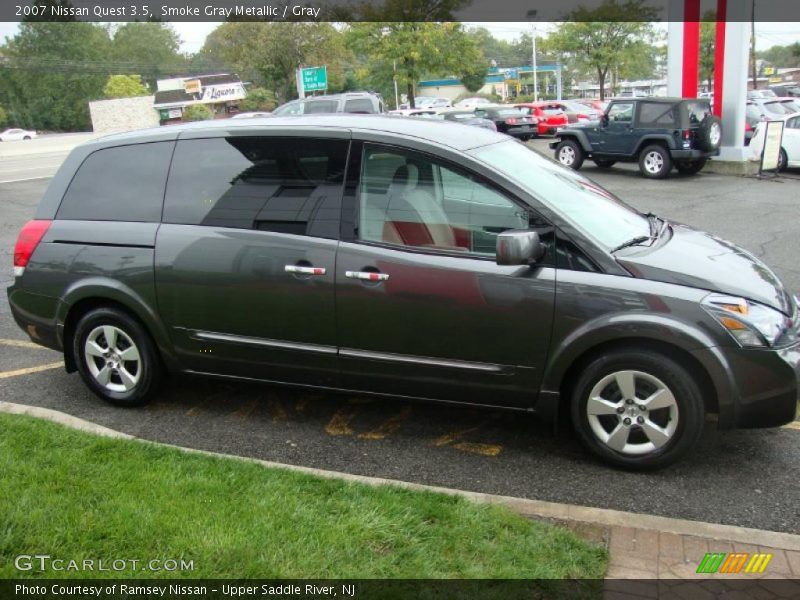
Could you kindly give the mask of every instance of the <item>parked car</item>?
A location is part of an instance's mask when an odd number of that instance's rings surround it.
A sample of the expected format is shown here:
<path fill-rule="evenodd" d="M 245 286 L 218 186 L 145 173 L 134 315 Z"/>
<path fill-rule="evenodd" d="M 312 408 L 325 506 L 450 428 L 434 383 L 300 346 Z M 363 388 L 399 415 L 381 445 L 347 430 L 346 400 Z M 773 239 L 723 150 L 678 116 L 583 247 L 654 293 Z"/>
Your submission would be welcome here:
<path fill-rule="evenodd" d="M 674 165 L 682 174 L 696 174 L 704 167 L 708 158 L 718 155 L 722 136 L 721 121 L 712 114 L 708 99 L 658 98 L 613 100 L 599 122 L 572 125 L 557 133 L 558 140 L 549 144 L 555 151 L 556 160 L 563 165 L 578 170 L 586 158 L 591 158 L 600 168 L 609 168 L 619 161 L 638 162 L 641 174 L 649 178 L 663 178 L 668 176 Z"/>
<path fill-rule="evenodd" d="M 493 104 L 490 100 L 482 97 L 472 97 L 463 99 L 454 104 L 454 108 L 462 109 L 466 110 L 470 110 L 474 109 L 478 107 L 489 106 Z"/>
<path fill-rule="evenodd" d="M 9 141 L 30 140 L 37 137 L 37 132 L 35 131 L 16 128 L 10 128 L 0 133 L 0 141 L 5 142 Z"/>
<path fill-rule="evenodd" d="M 771 98 L 755 98 L 750 100 L 761 112 L 765 120 L 771 120 L 783 117 L 796 111 L 776 97 Z"/>
<path fill-rule="evenodd" d="M 561 101 L 555 101 L 559 108 L 567 115 L 569 123 L 576 123 L 594 121 L 599 119 L 602 113 L 583 104 L 573 101 L 563 100 Z"/>
<path fill-rule="evenodd" d="M 607 107 L 608 103 L 607 101 L 602 101 L 598 99 L 575 99 L 571 101 L 588 107 L 592 109 L 601 114 L 604 113 Z"/>
<path fill-rule="evenodd" d="M 553 135 L 568 125 L 568 117 L 561 109 L 558 104 L 547 102 L 539 102 L 537 103 L 528 103 L 513 105 L 525 113 L 535 118 L 537 123 L 537 135 Z"/>
<path fill-rule="evenodd" d="M 426 103 L 435 99 L 434 97 L 428 96 L 415 96 L 414 100 L 415 108 L 420 108 Z M 400 104 L 397 108 L 401 110 L 410 108 L 410 104 L 407 100 L 406 102 Z"/>
<path fill-rule="evenodd" d="M 528 115 L 521 110 L 512 106 L 494 105 L 480 106 L 474 110 L 474 114 L 478 117 L 492 121 L 495 125 L 497 131 L 520 139 L 526 141 L 537 135 L 537 120 L 533 117 Z"/>
<path fill-rule="evenodd" d="M 498 131 L 494 121 L 476 116 L 474 112 L 467 110 L 452 109 L 441 111 L 437 117 L 447 121 L 456 122 L 466 125 L 474 126 L 484 128 L 493 131 Z"/>
<path fill-rule="evenodd" d="M 776 98 L 777 94 L 773 90 L 769 89 L 763 89 L 759 90 L 749 90 L 747 93 L 747 99 L 750 100 L 767 99 Z"/>
<path fill-rule="evenodd" d="M 268 117 L 272 116 L 272 113 L 267 111 L 253 111 L 251 112 L 242 112 L 235 114 L 230 118 L 234 119 L 257 118 Z"/>
<path fill-rule="evenodd" d="M 404 109 L 392 110 L 387 113 L 392 116 L 401 116 L 405 117 L 414 116 L 424 116 L 435 115 L 438 113 L 438 109 L 422 108 L 417 108 L 415 109 Z"/>
<path fill-rule="evenodd" d="M 431 98 L 417 105 L 420 108 L 430 108 L 439 109 L 448 108 L 452 107 L 452 103 L 450 99 L 444 98 Z"/>
<path fill-rule="evenodd" d="M 781 148 L 779 153 L 778 166 L 778 172 L 783 171 L 789 167 L 800 167 L 800 112 L 798 112 L 779 119 L 774 119 L 784 121 L 784 127 Z M 766 127 L 760 126 L 757 127 L 751 143 L 755 156 L 760 157 L 763 151 L 765 137 Z"/>
<path fill-rule="evenodd" d="M 383 113 L 385 109 L 383 101 L 380 95 L 369 92 L 349 92 L 343 94 L 312 96 L 288 102 L 272 111 L 272 116 L 294 116 L 308 114 L 349 113 L 364 114 L 370 114 Z"/>
<path fill-rule="evenodd" d="M 788 83 L 786 84 L 772 85 L 769 89 L 779 97 L 800 97 L 800 86 L 795 83 Z"/>
<path fill-rule="evenodd" d="M 796 418 L 799 374 L 798 300 L 757 257 L 718 237 L 631 208 L 596 184 L 498 133 L 433 121 L 337 115 L 333 117 L 279 117 L 251 122 L 213 121 L 107 136 L 74 148 L 51 181 L 32 220 L 23 227 L 14 250 L 14 280 L 7 293 L 13 317 L 34 343 L 63 352 L 67 372 L 77 371 L 91 392 L 114 405 L 132 407 L 153 399 L 164 374 L 170 372 L 416 398 L 515 410 L 553 421 L 567 413 L 584 446 L 612 465 L 634 469 L 661 468 L 692 451 L 711 412 L 719 428 L 780 426 Z"/>

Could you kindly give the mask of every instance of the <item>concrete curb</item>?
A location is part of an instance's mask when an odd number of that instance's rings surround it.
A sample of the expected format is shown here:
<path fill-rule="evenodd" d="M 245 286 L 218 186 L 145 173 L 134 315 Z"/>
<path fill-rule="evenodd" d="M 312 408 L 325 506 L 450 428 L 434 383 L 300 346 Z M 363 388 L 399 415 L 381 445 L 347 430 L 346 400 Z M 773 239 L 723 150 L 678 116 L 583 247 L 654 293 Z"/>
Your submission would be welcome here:
<path fill-rule="evenodd" d="M 107 437 L 132 440 L 176 449 L 193 454 L 200 454 L 260 464 L 265 467 L 281 469 L 333 479 L 375 486 L 390 485 L 410 490 L 427 491 L 463 497 L 478 503 L 502 505 L 519 514 L 528 517 L 612 527 L 636 528 L 680 535 L 685 535 L 787 550 L 800 551 L 800 535 L 741 527 L 686 520 L 606 509 L 564 504 L 474 492 L 325 470 L 189 448 L 145 440 L 95 424 L 59 411 L 43 408 L 0 401 L 0 412 L 26 415 L 51 421 L 74 429 Z"/>

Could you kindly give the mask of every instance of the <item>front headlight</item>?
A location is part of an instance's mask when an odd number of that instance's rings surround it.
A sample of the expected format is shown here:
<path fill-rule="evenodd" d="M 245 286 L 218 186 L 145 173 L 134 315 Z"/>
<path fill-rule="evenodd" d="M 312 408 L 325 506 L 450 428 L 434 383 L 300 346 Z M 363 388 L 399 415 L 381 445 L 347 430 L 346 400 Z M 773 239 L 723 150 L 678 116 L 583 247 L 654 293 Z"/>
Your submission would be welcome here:
<path fill-rule="evenodd" d="M 787 345 L 797 340 L 797 333 L 791 318 L 774 309 L 742 298 L 717 294 L 711 294 L 702 301 L 703 306 L 742 346 L 751 347 L 770 347 Z"/>

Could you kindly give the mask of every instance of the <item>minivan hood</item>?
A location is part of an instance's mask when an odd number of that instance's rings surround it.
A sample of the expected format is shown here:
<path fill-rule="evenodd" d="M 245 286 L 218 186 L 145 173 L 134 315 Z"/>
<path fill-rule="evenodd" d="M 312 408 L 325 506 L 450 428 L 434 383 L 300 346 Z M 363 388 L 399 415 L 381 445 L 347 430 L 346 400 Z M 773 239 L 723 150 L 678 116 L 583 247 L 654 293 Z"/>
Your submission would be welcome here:
<path fill-rule="evenodd" d="M 750 253 L 727 241 L 684 225 L 672 224 L 672 236 L 663 243 L 659 243 L 643 252 L 633 247 L 623 255 L 617 255 L 617 261 L 636 277 L 687 286 L 739 296 L 773 307 L 791 317 L 793 311 L 791 297 L 778 277 L 762 262 Z"/>

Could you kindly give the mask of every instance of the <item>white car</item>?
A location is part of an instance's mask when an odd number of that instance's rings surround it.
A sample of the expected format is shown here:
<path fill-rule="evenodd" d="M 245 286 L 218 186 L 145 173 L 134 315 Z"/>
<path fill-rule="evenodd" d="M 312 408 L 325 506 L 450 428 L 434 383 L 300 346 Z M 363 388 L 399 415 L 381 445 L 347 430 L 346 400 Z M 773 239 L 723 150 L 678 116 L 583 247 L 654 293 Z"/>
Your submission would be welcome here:
<path fill-rule="evenodd" d="M 464 99 L 458 102 L 453 106 L 456 108 L 466 110 L 471 110 L 479 106 L 485 105 L 489 105 L 494 104 L 486 98 L 478 97 Z"/>
<path fill-rule="evenodd" d="M 416 108 L 414 109 L 402 109 L 392 110 L 387 113 L 391 116 L 401 116 L 405 117 L 416 116 L 428 116 L 435 115 L 440 111 L 436 109 L 430 108 Z"/>
<path fill-rule="evenodd" d="M 16 128 L 11 128 L 0 133 L 0 141 L 4 142 L 20 140 L 29 140 L 37 137 L 37 132 Z"/>
<path fill-rule="evenodd" d="M 234 119 L 255 118 L 264 117 L 268 117 L 272 116 L 272 112 L 261 111 L 263 112 L 243 112 L 235 114 L 230 118 Z"/>
<path fill-rule="evenodd" d="M 789 167 L 800 167 L 800 113 L 795 113 L 782 118 L 772 119 L 784 121 L 784 128 L 782 141 L 778 164 L 778 171 L 782 171 Z M 750 144 L 751 151 L 754 157 L 760 158 L 763 151 L 766 128 L 764 121 L 756 126 L 756 131 Z"/>

